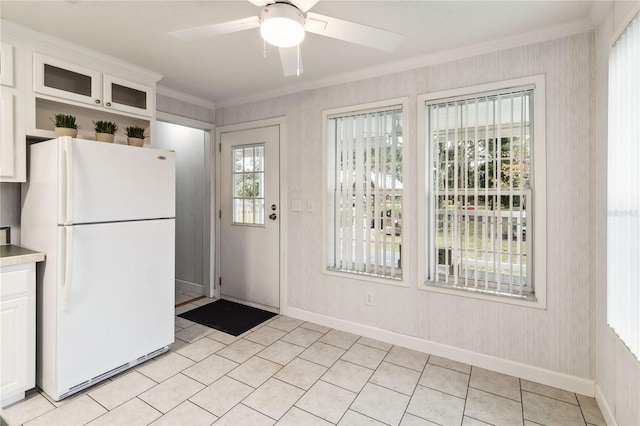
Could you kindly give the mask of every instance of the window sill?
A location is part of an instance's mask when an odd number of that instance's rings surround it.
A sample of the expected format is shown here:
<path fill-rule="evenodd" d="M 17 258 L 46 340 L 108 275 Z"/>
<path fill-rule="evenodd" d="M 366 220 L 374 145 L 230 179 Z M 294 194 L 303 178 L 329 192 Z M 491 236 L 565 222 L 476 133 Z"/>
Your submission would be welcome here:
<path fill-rule="evenodd" d="M 502 303 L 509 304 L 538 309 L 546 309 L 546 299 L 530 294 L 521 296 L 517 295 L 502 294 L 498 294 L 479 291 L 473 289 L 459 288 L 437 284 L 437 283 L 426 282 L 418 285 L 418 289 L 457 296 Z"/>
<path fill-rule="evenodd" d="M 409 287 L 405 282 L 404 277 L 399 279 L 395 279 L 377 275 L 342 271 L 329 269 L 325 268 L 323 271 L 323 274 L 347 279 L 352 279 L 376 283 L 391 285 L 398 287 Z"/>

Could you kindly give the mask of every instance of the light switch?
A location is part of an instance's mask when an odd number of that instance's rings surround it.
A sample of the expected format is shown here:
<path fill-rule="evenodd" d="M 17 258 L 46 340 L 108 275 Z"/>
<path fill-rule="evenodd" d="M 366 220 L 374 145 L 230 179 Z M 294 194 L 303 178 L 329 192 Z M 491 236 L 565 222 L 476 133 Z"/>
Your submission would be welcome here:
<path fill-rule="evenodd" d="M 312 213 L 314 212 L 314 204 L 313 200 L 307 200 L 306 203 L 306 208 L 307 212 Z"/>
<path fill-rule="evenodd" d="M 302 212 L 302 200 L 292 200 L 292 204 L 291 205 L 292 211 L 298 212 Z"/>

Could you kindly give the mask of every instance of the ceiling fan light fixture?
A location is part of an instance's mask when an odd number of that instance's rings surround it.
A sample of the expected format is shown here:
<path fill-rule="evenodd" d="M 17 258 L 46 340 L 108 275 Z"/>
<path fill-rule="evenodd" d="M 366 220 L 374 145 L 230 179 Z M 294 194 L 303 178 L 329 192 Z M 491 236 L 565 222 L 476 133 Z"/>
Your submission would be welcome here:
<path fill-rule="evenodd" d="M 294 6 L 287 3 L 275 3 L 269 5 L 264 8 L 261 16 L 261 21 L 260 32 L 263 39 L 268 43 L 277 47 L 291 47 L 299 45 L 303 40 L 305 36 L 304 21 L 304 16 L 302 12 Z"/>

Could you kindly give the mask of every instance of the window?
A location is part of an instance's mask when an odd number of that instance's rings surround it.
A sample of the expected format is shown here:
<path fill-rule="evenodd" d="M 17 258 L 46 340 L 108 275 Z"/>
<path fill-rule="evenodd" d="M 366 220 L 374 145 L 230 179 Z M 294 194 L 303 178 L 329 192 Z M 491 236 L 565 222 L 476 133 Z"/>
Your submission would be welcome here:
<path fill-rule="evenodd" d="M 520 80 L 424 96 L 425 124 L 426 192 L 425 209 L 425 279 L 428 286 L 472 291 L 478 294 L 500 295 L 522 300 L 537 301 L 535 274 L 536 247 L 544 245 L 544 189 L 544 176 L 534 168 L 537 156 L 544 162 L 544 131 L 536 132 L 535 104 L 540 93 L 544 95 L 543 78 L 536 78 L 537 82 Z M 544 268 L 537 278 L 544 282 Z"/>
<path fill-rule="evenodd" d="M 607 321 L 636 357 L 640 359 L 640 189 L 640 170 L 638 166 L 640 158 L 640 18 L 637 14 L 610 50 L 609 65 L 608 174 L 607 231 Z"/>
<path fill-rule="evenodd" d="M 253 146 L 232 147 L 233 175 L 233 225 L 264 225 L 264 211 L 265 207 L 264 192 L 264 148 L 264 143 Z"/>
<path fill-rule="evenodd" d="M 367 110 L 325 114 L 327 150 L 327 241 L 326 248 L 327 270 L 402 280 L 402 263 L 403 213 L 402 209 L 403 179 L 403 107 L 397 105 Z"/>

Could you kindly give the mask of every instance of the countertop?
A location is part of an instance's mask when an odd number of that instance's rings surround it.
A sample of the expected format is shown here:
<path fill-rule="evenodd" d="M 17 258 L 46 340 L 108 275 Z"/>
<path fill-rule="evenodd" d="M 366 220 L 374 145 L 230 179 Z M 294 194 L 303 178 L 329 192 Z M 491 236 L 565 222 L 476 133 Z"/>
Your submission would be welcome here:
<path fill-rule="evenodd" d="M 34 251 L 14 245 L 0 245 L 0 267 L 10 266 L 43 261 L 45 257 L 44 253 Z"/>

